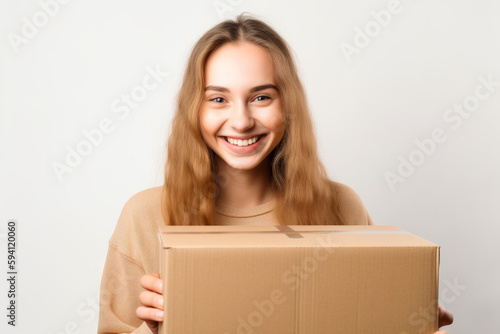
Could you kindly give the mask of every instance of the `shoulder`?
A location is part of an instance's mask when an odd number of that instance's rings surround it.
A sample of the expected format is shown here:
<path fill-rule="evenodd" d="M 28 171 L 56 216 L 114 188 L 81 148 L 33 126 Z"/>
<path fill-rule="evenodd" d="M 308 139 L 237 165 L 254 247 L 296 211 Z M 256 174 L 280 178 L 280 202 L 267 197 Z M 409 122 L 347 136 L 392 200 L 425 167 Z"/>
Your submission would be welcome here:
<path fill-rule="evenodd" d="M 119 216 L 116 226 L 110 239 L 110 243 L 114 244 L 121 252 L 129 253 L 133 250 L 127 248 L 137 243 L 145 242 L 153 237 L 156 233 L 157 227 L 163 224 L 161 209 L 162 186 L 158 186 L 139 191 L 130 197 L 126 202 Z"/>
<path fill-rule="evenodd" d="M 142 215 L 146 213 L 156 213 L 157 209 L 161 208 L 161 199 L 163 187 L 161 185 L 156 187 L 148 188 L 140 191 L 136 193 L 127 200 L 123 208 L 122 212 L 131 215 L 135 215 L 139 213 Z"/>
<path fill-rule="evenodd" d="M 342 183 L 330 180 L 332 187 L 336 190 L 337 196 L 337 203 L 339 211 L 341 215 L 344 219 L 346 225 L 374 225 L 361 198 L 354 189 L 347 185 Z"/>

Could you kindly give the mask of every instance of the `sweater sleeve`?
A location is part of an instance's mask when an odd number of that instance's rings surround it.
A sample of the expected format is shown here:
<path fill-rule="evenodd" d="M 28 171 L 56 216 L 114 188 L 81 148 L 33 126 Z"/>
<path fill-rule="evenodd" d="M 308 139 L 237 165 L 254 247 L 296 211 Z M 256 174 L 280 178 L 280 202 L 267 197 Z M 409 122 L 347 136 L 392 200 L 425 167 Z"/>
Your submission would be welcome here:
<path fill-rule="evenodd" d="M 140 293 L 144 290 L 140 284 L 140 279 L 145 273 L 144 269 L 132 259 L 119 251 L 110 241 L 103 271 L 100 289 L 99 307 L 98 334 L 119 333 L 148 334 L 153 334 L 146 323 L 137 317 L 136 310 L 141 304 L 139 300 Z"/>

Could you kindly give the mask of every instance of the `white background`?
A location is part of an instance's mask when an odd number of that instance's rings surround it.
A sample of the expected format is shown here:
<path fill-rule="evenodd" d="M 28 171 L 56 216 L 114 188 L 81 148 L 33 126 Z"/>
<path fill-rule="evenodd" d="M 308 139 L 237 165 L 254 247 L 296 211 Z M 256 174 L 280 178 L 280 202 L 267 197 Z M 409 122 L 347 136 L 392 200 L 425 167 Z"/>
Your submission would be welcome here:
<path fill-rule="evenodd" d="M 495 333 L 499 330 L 500 290 L 498 205 L 500 201 L 500 131 L 500 38 L 499 1 L 401 0 L 389 23 L 378 32 L 373 29 L 369 44 L 348 59 L 339 48 L 344 42 L 353 46 L 357 28 L 362 30 L 376 22 L 371 12 L 387 9 L 389 1 L 251 1 L 247 0 L 197 1 L 68 1 L 43 25 L 43 4 L 51 1 L 6 1 L 0 4 L 1 67 L 0 84 L 0 215 L 1 267 L 6 271 L 6 224 L 9 218 L 18 220 L 18 327 L 7 326 L 3 308 L 0 329 L 4 333 L 62 333 L 73 325 L 82 333 L 96 333 L 97 311 L 90 306 L 96 303 L 108 242 L 124 203 L 138 191 L 162 184 L 165 144 L 177 92 L 191 47 L 205 31 L 222 20 L 247 10 L 272 26 L 291 44 L 307 94 L 317 135 L 320 154 L 331 178 L 355 188 L 377 225 L 394 225 L 441 245 L 440 288 L 441 303 L 455 314 L 455 323 L 446 328 L 451 334 Z M 115 126 L 72 171 L 64 174 L 61 182 L 52 168 L 55 161 L 64 164 L 69 149 L 75 149 L 85 138 L 82 132 L 94 129 L 107 117 Z M 111 105 L 140 85 L 148 67 L 170 73 L 126 117 L 120 118 Z M 458 127 L 442 118 L 453 105 L 473 101 L 480 77 L 491 77 L 498 85 Z M 425 158 L 392 189 L 386 179 L 386 172 L 398 173 L 400 158 Z M 428 139 L 435 128 L 441 128 L 447 139 L 427 155 L 420 154 L 414 141 Z M 16 48 L 11 39 L 22 34 L 26 21 L 33 22 L 37 17 L 41 26 Z M 0 279 L 0 305 L 6 305 L 6 279 Z M 224 13 L 215 9 L 219 4 L 227 4 Z"/>

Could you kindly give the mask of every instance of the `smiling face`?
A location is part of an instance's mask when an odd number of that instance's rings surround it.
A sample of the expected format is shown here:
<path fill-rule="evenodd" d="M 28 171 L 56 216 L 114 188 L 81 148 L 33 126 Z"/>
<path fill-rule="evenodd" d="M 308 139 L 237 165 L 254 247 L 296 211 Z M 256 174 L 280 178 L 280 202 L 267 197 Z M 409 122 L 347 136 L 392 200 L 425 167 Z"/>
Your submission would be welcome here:
<path fill-rule="evenodd" d="M 216 153 L 219 165 L 222 163 L 239 170 L 251 170 L 258 166 L 272 151 L 280 143 L 285 131 L 285 119 L 278 89 L 275 85 L 273 61 L 266 50 L 249 42 L 245 42 L 240 44 L 226 43 L 211 54 L 207 60 L 205 70 L 205 90 L 200 112 L 201 133 L 208 146 Z"/>

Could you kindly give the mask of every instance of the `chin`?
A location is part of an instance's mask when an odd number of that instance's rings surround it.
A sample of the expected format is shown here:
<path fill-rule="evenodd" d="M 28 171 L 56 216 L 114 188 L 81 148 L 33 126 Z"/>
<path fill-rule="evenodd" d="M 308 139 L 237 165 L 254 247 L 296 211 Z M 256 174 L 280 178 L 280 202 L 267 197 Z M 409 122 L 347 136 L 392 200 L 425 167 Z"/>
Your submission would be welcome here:
<path fill-rule="evenodd" d="M 253 165 L 244 164 L 240 165 L 236 164 L 230 164 L 230 165 L 233 169 L 242 170 L 251 170 L 255 168 L 257 166 L 252 164 Z"/>
<path fill-rule="evenodd" d="M 237 163 L 233 161 L 229 161 L 231 162 L 227 163 L 231 168 L 239 170 L 251 170 L 256 168 L 259 164 L 259 163 L 250 162 L 248 163 Z"/>

